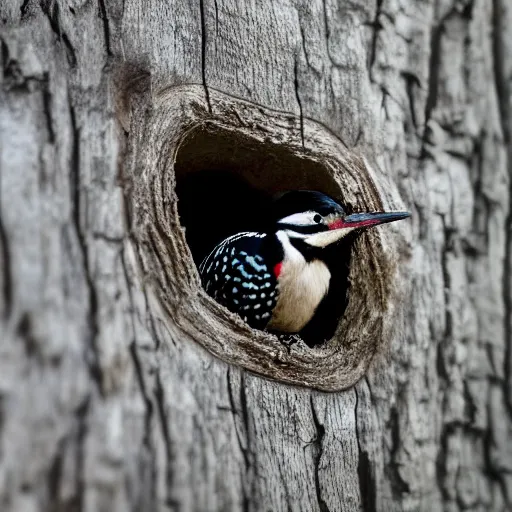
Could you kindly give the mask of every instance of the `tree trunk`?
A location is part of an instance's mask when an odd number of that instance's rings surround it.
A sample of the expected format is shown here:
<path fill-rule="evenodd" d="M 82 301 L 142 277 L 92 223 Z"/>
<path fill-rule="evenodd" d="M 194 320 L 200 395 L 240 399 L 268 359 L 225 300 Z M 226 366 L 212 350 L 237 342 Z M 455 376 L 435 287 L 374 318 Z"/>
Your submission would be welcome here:
<path fill-rule="evenodd" d="M 512 6 L 508 0 L 336 1 L 117 0 L 0 0 L 1 29 L 0 150 L 0 505 L 1 511 L 349 511 L 512 511 L 512 233 L 509 212 L 512 163 Z M 246 165 L 254 170 L 270 146 L 328 166 L 314 152 L 328 139 L 342 158 L 373 163 L 371 175 L 351 197 L 356 204 L 380 202 L 388 210 L 405 202 L 413 221 L 381 239 L 369 238 L 359 249 L 379 246 L 396 264 L 394 278 L 404 297 L 397 293 L 381 312 L 393 320 L 393 329 L 373 328 L 361 338 L 385 340 L 384 347 L 357 348 L 340 335 L 325 349 L 300 348 L 286 356 L 293 372 L 264 343 L 272 343 L 217 308 L 198 289 L 198 279 L 176 215 L 175 181 L 163 183 L 156 209 L 146 218 L 148 204 L 138 201 L 138 188 L 151 172 L 150 161 L 178 172 L 205 160 L 242 166 L 217 153 L 234 151 L 228 142 L 190 143 L 188 158 L 158 154 L 158 144 L 176 128 L 175 110 L 164 111 L 165 92 L 200 119 L 232 116 L 236 134 L 266 125 L 259 156 Z M 203 325 L 185 324 L 180 312 L 195 300 L 234 341 Z M 165 218 L 168 242 L 150 252 L 151 215 Z M 344 358 L 329 366 L 328 347 L 353 362 L 352 378 L 339 377 Z M 286 179 L 291 189 L 302 179 L 301 164 L 292 165 Z M 169 270 L 169 283 L 154 279 L 155 264 Z M 161 249 L 178 251 L 178 260 L 157 260 Z M 167 309 L 164 288 L 177 304 Z M 352 312 L 362 303 L 351 298 Z M 389 281 L 380 289 L 392 293 Z"/>

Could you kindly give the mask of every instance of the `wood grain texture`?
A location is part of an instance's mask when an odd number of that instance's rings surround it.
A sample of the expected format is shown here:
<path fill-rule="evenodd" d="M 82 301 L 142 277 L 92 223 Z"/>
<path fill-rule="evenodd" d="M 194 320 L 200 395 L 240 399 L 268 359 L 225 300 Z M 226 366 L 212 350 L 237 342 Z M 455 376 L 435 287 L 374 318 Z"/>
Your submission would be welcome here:
<path fill-rule="evenodd" d="M 0 199 L 0 509 L 7 511 L 245 510 L 254 511 L 506 511 L 512 507 L 512 373 L 510 184 L 512 171 L 511 132 L 512 12 L 508 0 L 336 1 L 119 1 L 1 0 L 0 5 Z M 123 202 L 122 166 L 127 152 L 125 131 L 135 119 L 146 119 L 143 104 L 117 97 L 112 71 L 120 62 L 151 75 L 152 95 L 168 87 L 199 83 L 207 105 L 217 90 L 302 119 L 311 118 L 361 154 L 396 187 L 379 186 L 385 205 L 407 204 L 415 216 L 399 254 L 412 253 L 399 278 L 410 284 L 399 327 L 387 353 L 376 360 L 365 378 L 347 391 L 328 394 L 266 380 L 211 356 L 164 316 L 136 264 L 140 257 L 130 240 L 130 211 Z"/>

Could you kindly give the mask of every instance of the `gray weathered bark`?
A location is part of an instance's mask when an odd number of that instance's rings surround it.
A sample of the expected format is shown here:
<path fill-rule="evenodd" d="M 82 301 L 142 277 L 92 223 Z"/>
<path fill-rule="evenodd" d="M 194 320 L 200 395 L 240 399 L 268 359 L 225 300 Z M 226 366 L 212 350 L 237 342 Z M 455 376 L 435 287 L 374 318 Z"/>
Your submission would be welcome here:
<path fill-rule="evenodd" d="M 509 212 L 512 159 L 512 6 L 509 0 L 336 1 L 108 0 L 0 0 L 1 31 L 0 148 L 0 503 L 1 511 L 252 510 L 355 511 L 512 510 L 512 236 Z M 201 84 L 206 107 L 215 110 L 216 90 L 293 116 L 307 151 L 309 118 L 321 124 L 350 149 L 377 163 L 384 183 L 395 185 L 378 189 L 386 207 L 404 202 L 413 213 L 413 221 L 394 237 L 406 295 L 391 343 L 374 361 L 365 377 L 346 391 L 327 393 L 268 380 L 211 356 L 165 314 L 140 263 L 143 250 L 132 230 L 131 187 L 139 142 L 153 102 L 165 89 L 186 84 Z"/>

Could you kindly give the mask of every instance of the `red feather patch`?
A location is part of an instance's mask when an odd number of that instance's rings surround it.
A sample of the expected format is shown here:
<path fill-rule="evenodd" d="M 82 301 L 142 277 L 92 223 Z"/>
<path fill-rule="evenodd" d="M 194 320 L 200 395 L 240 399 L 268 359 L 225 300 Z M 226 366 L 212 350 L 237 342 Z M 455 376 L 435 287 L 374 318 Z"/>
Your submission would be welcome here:
<path fill-rule="evenodd" d="M 283 263 L 281 262 L 279 263 L 278 263 L 274 266 L 273 271 L 276 278 L 278 278 L 281 272 Z"/>

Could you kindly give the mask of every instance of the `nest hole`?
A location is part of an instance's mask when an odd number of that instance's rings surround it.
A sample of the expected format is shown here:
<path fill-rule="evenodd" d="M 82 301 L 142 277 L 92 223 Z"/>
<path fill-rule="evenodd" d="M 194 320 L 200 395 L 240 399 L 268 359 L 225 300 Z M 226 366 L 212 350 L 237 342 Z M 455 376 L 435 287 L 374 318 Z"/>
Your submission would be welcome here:
<path fill-rule="evenodd" d="M 197 267 L 214 247 L 228 236 L 245 231 L 265 232 L 271 224 L 271 203 L 277 194 L 290 190 L 308 189 L 321 191 L 339 200 L 339 187 L 321 162 L 301 157 L 281 146 L 263 143 L 233 132 L 203 125 L 187 135 L 180 145 L 175 162 L 176 189 L 180 222 L 185 229 L 185 236 Z M 346 308 L 348 299 L 350 251 L 343 256 L 348 265 L 331 278 L 335 285 L 347 292 L 336 307 L 333 306 L 331 314 L 334 319 L 323 329 L 306 329 L 299 334 L 311 348 L 331 338 Z"/>
<path fill-rule="evenodd" d="M 284 112 L 279 112 L 224 94 L 209 87 L 209 103 L 201 85 L 185 85 L 161 90 L 155 95 L 151 87 L 143 88 L 133 100 L 132 117 L 142 116 L 143 122 L 132 123 L 124 173 L 128 176 L 126 193 L 132 226 L 134 248 L 144 285 L 158 301 L 154 311 L 164 322 L 169 321 L 177 340 L 192 340 L 222 360 L 283 383 L 306 386 L 325 391 L 337 391 L 351 386 L 364 375 L 375 355 L 390 342 L 394 332 L 394 313 L 401 288 L 396 286 L 393 239 L 385 233 L 364 234 L 357 240 L 350 269 L 350 298 L 332 340 L 314 351 L 297 342 L 285 348 L 274 336 L 252 330 L 197 289 L 197 274 L 190 267 L 190 252 L 197 265 L 217 243 L 231 234 L 245 230 L 260 230 L 266 223 L 271 199 L 277 194 L 291 189 L 310 189 L 326 193 L 346 206 L 348 213 L 383 208 L 376 184 L 381 176 L 362 157 L 350 150 L 329 131 L 313 121 Z"/>

